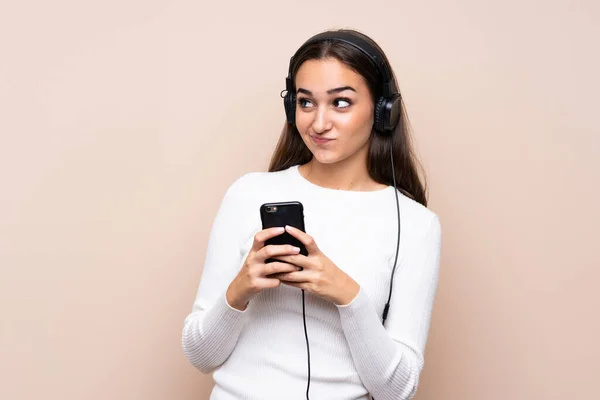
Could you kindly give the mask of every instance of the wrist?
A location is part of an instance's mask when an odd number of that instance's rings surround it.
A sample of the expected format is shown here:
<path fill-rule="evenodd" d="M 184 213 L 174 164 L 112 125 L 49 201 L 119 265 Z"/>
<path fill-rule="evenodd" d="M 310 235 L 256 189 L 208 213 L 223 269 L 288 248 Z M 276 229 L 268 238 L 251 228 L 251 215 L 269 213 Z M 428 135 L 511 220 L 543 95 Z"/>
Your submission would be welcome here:
<path fill-rule="evenodd" d="M 229 306 L 236 309 L 240 311 L 245 311 L 249 302 L 244 297 L 240 295 L 239 291 L 238 291 L 234 280 L 229 286 L 226 295 L 226 300 Z"/>
<path fill-rule="evenodd" d="M 346 306 L 350 304 L 358 295 L 360 291 L 360 286 L 358 283 L 348 276 L 348 283 L 343 286 L 343 291 L 335 302 L 336 306 Z"/>

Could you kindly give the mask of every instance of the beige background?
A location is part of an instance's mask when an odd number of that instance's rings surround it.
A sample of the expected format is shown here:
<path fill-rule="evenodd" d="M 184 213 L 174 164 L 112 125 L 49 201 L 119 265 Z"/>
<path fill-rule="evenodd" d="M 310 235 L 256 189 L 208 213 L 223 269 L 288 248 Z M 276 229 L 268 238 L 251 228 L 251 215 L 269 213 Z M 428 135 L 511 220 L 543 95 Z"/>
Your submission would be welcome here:
<path fill-rule="evenodd" d="M 207 399 L 212 381 L 187 363 L 180 348 L 181 326 L 190 309 L 200 277 L 210 225 L 226 187 L 243 172 L 265 169 L 284 120 L 281 92 L 290 56 L 307 37 L 327 28 L 354 27 L 375 38 L 389 55 L 398 78 L 430 184 L 430 208 L 440 215 L 444 233 L 442 269 L 418 400 L 597 399 L 600 350 L 598 228 L 600 221 L 599 25 L 600 9 L 597 0 L 567 1 L 327 1 L 202 2 L 198 1 L 59 1 L 4 1 L 0 7 L 0 399 L 39 399 Z"/>

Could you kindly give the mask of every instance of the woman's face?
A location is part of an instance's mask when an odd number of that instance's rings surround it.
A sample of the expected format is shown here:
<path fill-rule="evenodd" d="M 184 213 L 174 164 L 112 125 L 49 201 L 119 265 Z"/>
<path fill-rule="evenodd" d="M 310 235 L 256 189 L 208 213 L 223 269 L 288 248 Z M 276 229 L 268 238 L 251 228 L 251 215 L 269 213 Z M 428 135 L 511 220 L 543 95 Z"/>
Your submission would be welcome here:
<path fill-rule="evenodd" d="M 360 155 L 366 157 L 373 124 L 373 102 L 367 85 L 363 77 L 334 58 L 330 58 L 322 60 L 308 60 L 301 65 L 295 77 L 295 84 L 297 89 L 296 116 L 296 126 L 304 142 L 318 162 L 327 164 L 339 162 L 353 155 Z"/>

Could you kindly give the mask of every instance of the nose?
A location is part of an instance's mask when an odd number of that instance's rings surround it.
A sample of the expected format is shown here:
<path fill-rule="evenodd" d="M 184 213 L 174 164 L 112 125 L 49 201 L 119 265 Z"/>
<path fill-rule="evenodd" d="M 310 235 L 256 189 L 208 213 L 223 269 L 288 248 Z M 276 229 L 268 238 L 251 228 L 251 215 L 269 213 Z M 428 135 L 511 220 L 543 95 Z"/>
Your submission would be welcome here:
<path fill-rule="evenodd" d="M 312 126 L 313 131 L 318 134 L 329 130 L 332 128 L 332 123 L 327 106 L 320 106 L 316 111 Z"/>

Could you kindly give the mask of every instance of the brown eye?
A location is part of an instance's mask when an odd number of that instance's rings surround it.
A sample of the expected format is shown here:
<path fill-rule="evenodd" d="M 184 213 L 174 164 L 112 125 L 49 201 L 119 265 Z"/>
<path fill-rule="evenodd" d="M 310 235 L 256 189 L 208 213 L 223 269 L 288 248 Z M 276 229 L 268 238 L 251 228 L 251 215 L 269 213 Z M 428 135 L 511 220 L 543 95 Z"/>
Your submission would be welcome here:
<path fill-rule="evenodd" d="M 350 100 L 351 99 L 343 98 L 337 98 L 334 102 L 338 104 L 338 108 L 346 108 L 350 107 L 352 103 Z"/>
<path fill-rule="evenodd" d="M 311 103 L 310 100 L 309 100 L 305 98 L 299 98 L 298 97 L 297 102 L 300 106 L 300 107 L 304 108 L 308 107 L 306 105 L 307 101 L 309 103 Z"/>

